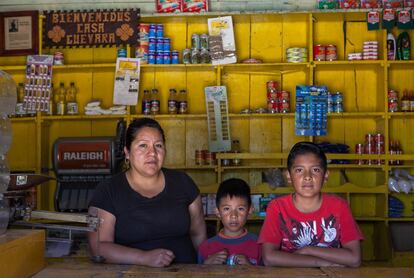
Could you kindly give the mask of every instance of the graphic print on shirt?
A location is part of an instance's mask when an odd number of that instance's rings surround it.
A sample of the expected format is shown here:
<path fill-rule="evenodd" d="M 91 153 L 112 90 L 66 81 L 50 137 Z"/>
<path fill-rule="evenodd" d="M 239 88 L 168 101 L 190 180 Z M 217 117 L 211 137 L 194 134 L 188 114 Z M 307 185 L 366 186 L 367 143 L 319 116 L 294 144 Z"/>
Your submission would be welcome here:
<path fill-rule="evenodd" d="M 330 247 L 339 248 L 340 246 L 339 232 L 340 228 L 335 218 L 332 214 L 326 218 L 322 217 L 318 220 L 313 220 L 306 222 L 301 222 L 294 219 L 287 220 L 283 218 L 283 216 L 280 212 L 279 217 L 279 226 L 281 231 L 282 237 L 281 249 L 285 251 L 293 252 L 306 246 Z"/>

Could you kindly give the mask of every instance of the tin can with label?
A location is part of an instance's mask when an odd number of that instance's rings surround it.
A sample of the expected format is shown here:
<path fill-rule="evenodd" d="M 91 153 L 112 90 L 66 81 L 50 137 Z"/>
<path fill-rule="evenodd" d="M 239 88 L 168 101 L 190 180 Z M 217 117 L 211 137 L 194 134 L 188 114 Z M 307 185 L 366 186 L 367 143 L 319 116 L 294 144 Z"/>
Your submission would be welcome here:
<path fill-rule="evenodd" d="M 290 102 L 288 101 L 281 101 L 283 102 L 279 102 L 279 113 L 289 113 L 290 111 Z"/>
<path fill-rule="evenodd" d="M 149 39 L 154 38 L 156 38 L 156 25 L 154 24 L 150 24 L 149 27 L 149 33 L 148 35 Z"/>
<path fill-rule="evenodd" d="M 332 45 L 327 45 L 325 49 L 325 59 L 328 61 L 333 61 L 337 60 L 337 50 L 336 46 L 331 44 Z"/>
<path fill-rule="evenodd" d="M 166 51 L 170 51 L 170 48 L 171 42 L 170 38 L 164 38 L 163 43 L 163 50 Z"/>
<path fill-rule="evenodd" d="M 364 145 L 359 143 L 355 145 L 355 153 L 359 155 L 365 154 L 364 153 Z M 364 160 L 360 159 L 356 160 L 355 163 L 359 165 L 363 165 L 364 164 Z"/>
<path fill-rule="evenodd" d="M 279 108 L 279 104 L 277 100 L 275 99 L 269 99 L 267 102 L 267 108 L 269 113 L 278 113 L 280 112 Z"/>
<path fill-rule="evenodd" d="M 208 42 L 209 36 L 206 34 L 201 34 L 200 37 L 200 47 L 201 49 L 205 49 L 207 50 L 209 49 Z"/>
<path fill-rule="evenodd" d="M 190 64 L 191 62 L 191 49 L 185 49 L 184 48 L 182 57 L 183 61 L 183 64 Z"/>
<path fill-rule="evenodd" d="M 170 51 L 164 51 L 163 54 L 163 63 L 166 64 L 170 64 L 171 62 L 171 60 Z"/>
<path fill-rule="evenodd" d="M 174 64 L 179 64 L 179 52 L 175 50 L 172 51 L 171 63 Z"/>
<path fill-rule="evenodd" d="M 152 38 L 149 39 L 148 47 L 148 51 L 156 51 L 156 39 Z"/>
<path fill-rule="evenodd" d="M 194 49 L 198 49 L 196 50 L 200 49 L 200 36 L 197 34 L 192 34 L 191 41 L 191 48 Z"/>
<path fill-rule="evenodd" d="M 205 159 L 203 155 L 203 150 L 195 150 L 195 164 L 198 165 L 204 165 L 205 163 Z"/>
<path fill-rule="evenodd" d="M 191 52 L 191 63 L 194 64 L 200 64 L 201 57 L 200 55 L 200 51 L 197 49 L 192 49 Z"/>
<path fill-rule="evenodd" d="M 155 51 L 149 51 L 148 54 L 148 64 L 155 64 L 156 60 Z"/>
<path fill-rule="evenodd" d="M 159 38 L 157 39 L 156 40 L 156 51 L 159 52 L 164 51 L 164 40 L 163 38 Z"/>
<path fill-rule="evenodd" d="M 277 81 L 271 80 L 266 83 L 266 87 L 269 92 L 269 90 L 273 90 L 277 91 L 278 90 L 278 86 L 279 86 Z"/>
<path fill-rule="evenodd" d="M 314 60 L 317 61 L 325 61 L 325 46 L 323 45 L 318 44 L 313 47 Z"/>
<path fill-rule="evenodd" d="M 164 36 L 164 28 L 163 24 L 157 24 L 156 27 L 156 37 L 159 38 L 163 38 Z"/>
<path fill-rule="evenodd" d="M 156 64 L 164 64 L 164 57 L 162 52 L 157 52 L 156 57 Z"/>

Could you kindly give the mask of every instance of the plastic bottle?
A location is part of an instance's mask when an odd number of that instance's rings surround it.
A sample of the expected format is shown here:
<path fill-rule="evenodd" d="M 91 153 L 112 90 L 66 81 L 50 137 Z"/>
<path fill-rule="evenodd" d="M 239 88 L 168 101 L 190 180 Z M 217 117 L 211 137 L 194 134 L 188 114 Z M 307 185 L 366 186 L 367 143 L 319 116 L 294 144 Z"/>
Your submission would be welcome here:
<path fill-rule="evenodd" d="M 395 141 L 395 149 L 396 155 L 400 155 L 403 154 L 402 147 L 401 149 L 400 142 L 398 141 L 399 140 Z M 403 161 L 398 159 L 394 162 L 397 162 L 394 164 L 398 165 L 402 165 L 403 163 Z"/>
<path fill-rule="evenodd" d="M 187 91 L 183 89 L 181 90 L 180 90 L 178 98 L 179 104 L 178 113 L 181 114 L 187 114 L 188 112 L 187 92 Z"/>
<path fill-rule="evenodd" d="M 171 114 L 177 114 L 177 94 L 176 89 L 172 88 L 169 90 L 168 107 L 168 113 Z"/>
<path fill-rule="evenodd" d="M 395 60 L 396 56 L 396 43 L 394 35 L 392 33 L 388 33 L 387 36 L 387 59 L 390 60 Z"/>
<path fill-rule="evenodd" d="M 77 89 L 75 85 L 75 82 L 71 82 L 70 85 L 70 86 L 67 91 L 67 97 L 66 95 L 67 105 L 66 103 L 67 110 L 66 110 L 68 115 L 74 115 L 78 114 L 78 104 L 76 99 L 77 93 Z"/>
<path fill-rule="evenodd" d="M 60 82 L 59 88 L 57 90 L 56 95 L 55 93 L 56 101 L 55 99 L 56 105 L 56 114 L 59 115 L 65 115 L 66 105 L 66 90 L 63 82 Z"/>
<path fill-rule="evenodd" d="M 390 141 L 389 154 L 391 155 L 395 155 L 396 153 L 395 149 L 395 145 L 394 141 Z M 396 164 L 394 159 L 390 159 L 389 161 L 389 165 L 394 165 Z"/>
<path fill-rule="evenodd" d="M 151 96 L 151 113 L 152 115 L 156 115 L 159 114 L 160 110 L 160 105 L 159 94 L 157 89 L 152 89 Z"/>
<path fill-rule="evenodd" d="M 150 115 L 151 113 L 151 94 L 149 90 L 145 89 L 143 94 L 142 105 L 142 114 L 146 115 Z"/>
<path fill-rule="evenodd" d="M 409 36 L 407 32 L 403 32 L 398 36 L 397 43 L 397 56 L 398 60 L 410 60 L 411 58 L 410 52 L 411 54 L 410 45 L 410 40 Z"/>
<path fill-rule="evenodd" d="M 408 95 L 408 91 L 405 89 L 403 93 L 403 97 L 401 99 L 401 112 L 409 112 L 410 110 L 410 100 Z"/>

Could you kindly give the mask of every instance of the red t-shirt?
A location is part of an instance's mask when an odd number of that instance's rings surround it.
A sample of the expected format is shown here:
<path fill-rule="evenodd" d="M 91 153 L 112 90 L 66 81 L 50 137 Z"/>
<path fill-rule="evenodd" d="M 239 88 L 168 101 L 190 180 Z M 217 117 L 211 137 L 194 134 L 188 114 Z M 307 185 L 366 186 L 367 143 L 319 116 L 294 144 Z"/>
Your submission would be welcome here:
<path fill-rule="evenodd" d="M 284 251 L 293 252 L 306 246 L 331 247 L 340 248 L 342 245 L 354 240 L 362 240 L 363 236 L 359 229 L 357 224 L 353 218 L 350 208 L 345 200 L 337 196 L 323 193 L 321 206 L 317 211 L 309 213 L 302 213 L 294 206 L 292 194 L 280 197 L 271 201 L 268 206 L 264 223 L 262 227 L 258 242 L 261 243 L 271 243 L 280 246 L 280 249 Z"/>

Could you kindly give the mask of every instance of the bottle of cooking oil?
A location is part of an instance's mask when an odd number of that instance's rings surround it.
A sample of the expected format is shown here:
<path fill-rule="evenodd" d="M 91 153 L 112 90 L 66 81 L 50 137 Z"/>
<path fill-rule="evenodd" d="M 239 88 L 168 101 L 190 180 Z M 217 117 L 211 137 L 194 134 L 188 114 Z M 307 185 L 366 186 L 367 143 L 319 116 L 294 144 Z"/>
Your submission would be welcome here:
<path fill-rule="evenodd" d="M 66 105 L 66 90 L 63 82 L 60 82 L 59 88 L 57 90 L 55 95 L 56 109 L 56 114 L 59 115 L 65 115 Z"/>
<path fill-rule="evenodd" d="M 78 114 L 78 104 L 76 99 L 77 93 L 77 89 L 75 85 L 75 82 L 71 82 L 70 85 L 70 86 L 67 91 L 67 97 L 66 95 L 67 105 L 67 114 L 70 115 L 74 115 Z"/>

